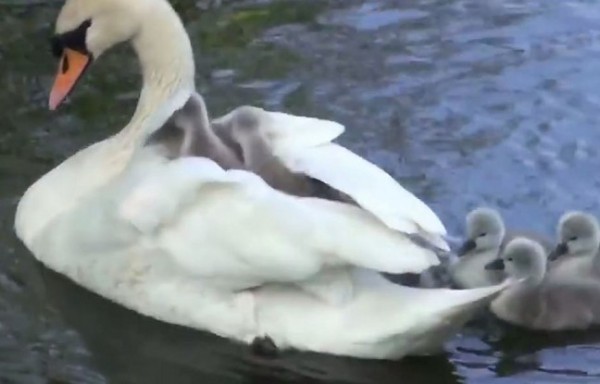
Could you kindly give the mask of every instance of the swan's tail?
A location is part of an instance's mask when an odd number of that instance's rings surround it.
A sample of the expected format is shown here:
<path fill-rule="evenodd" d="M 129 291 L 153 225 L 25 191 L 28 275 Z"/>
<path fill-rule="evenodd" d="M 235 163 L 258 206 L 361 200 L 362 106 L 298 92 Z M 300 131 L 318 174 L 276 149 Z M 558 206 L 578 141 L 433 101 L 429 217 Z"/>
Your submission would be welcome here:
<path fill-rule="evenodd" d="M 495 286 L 465 290 L 443 289 L 427 289 L 406 287 L 384 282 L 364 272 L 358 272 L 363 274 L 362 285 L 370 289 L 363 294 L 372 304 L 382 308 L 387 308 L 386 314 L 381 313 L 384 321 L 377 325 L 371 324 L 369 328 L 364 328 L 358 333 L 369 353 L 380 358 L 400 358 L 406 355 L 428 355 L 440 352 L 444 348 L 444 343 L 461 329 L 474 316 L 489 305 L 510 283 L 506 282 Z"/>
<path fill-rule="evenodd" d="M 393 284 L 378 274 L 368 270 L 356 269 L 354 275 L 354 292 L 351 300 L 343 304 L 332 304 L 299 289 L 290 287 L 263 287 L 257 293 L 257 319 L 261 333 L 270 335 L 280 348 L 290 347 L 305 350 L 366 358 L 397 359 L 409 355 L 424 355 L 439 352 L 443 347 L 444 342 L 454 335 L 460 328 L 480 310 L 486 307 L 509 283 L 504 283 L 496 286 L 464 290 L 410 288 Z"/>
<path fill-rule="evenodd" d="M 461 290 L 441 289 L 429 290 L 432 295 L 436 295 L 435 304 L 431 303 L 429 314 L 424 314 L 419 333 L 415 332 L 411 355 L 428 355 L 441 352 L 446 341 L 459 331 L 465 324 L 489 305 L 510 283 L 506 282 L 495 286 L 472 289 Z M 422 298 L 425 304 L 427 300 Z"/>

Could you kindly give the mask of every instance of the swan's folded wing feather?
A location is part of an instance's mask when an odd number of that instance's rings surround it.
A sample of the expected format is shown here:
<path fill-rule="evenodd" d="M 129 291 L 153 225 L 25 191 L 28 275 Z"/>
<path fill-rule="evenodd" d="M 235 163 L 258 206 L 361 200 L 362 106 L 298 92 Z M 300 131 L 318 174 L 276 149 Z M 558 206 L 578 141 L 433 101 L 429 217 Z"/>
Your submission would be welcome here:
<path fill-rule="evenodd" d="M 276 153 L 292 171 L 306 174 L 321 181 L 353 198 L 360 206 L 369 211 L 391 228 L 410 234 L 418 234 L 439 247 L 445 249 L 449 248 L 442 238 L 446 233 L 446 229 L 435 213 L 423 202 L 405 189 L 388 174 L 380 168 L 338 144 L 331 143 L 323 145 L 291 151 L 280 152 Z"/>
<path fill-rule="evenodd" d="M 276 281 L 300 281 L 309 278 L 328 266 L 351 264 L 375 270 L 396 273 L 410 271 L 418 272 L 439 262 L 433 253 L 414 244 L 404 235 L 388 228 L 362 209 L 349 205 L 317 199 L 295 197 L 273 190 L 257 176 L 243 171 L 224 171 L 208 159 L 188 158 L 171 162 L 145 177 L 126 194 L 118 207 L 121 217 L 135 227 L 148 244 L 153 244 L 171 257 L 175 263 L 192 274 L 215 278 L 229 277 L 243 288 Z"/>

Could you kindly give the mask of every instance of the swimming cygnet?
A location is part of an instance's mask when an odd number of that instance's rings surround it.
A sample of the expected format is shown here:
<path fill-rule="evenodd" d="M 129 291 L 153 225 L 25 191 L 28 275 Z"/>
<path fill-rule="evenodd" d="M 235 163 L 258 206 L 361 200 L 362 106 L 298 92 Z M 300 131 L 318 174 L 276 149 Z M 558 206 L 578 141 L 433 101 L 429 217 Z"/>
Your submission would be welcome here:
<path fill-rule="evenodd" d="M 471 211 L 466 217 L 466 240 L 457 252 L 458 259 L 448 268 L 453 282 L 458 288 L 474 288 L 495 285 L 502 281 L 505 277 L 504 272 L 495 270 L 486 270 L 484 265 L 498 258 L 503 248 L 508 242 L 516 237 L 526 237 L 542 243 L 548 253 L 552 247 L 549 240 L 537 234 L 524 231 L 506 231 L 503 219 L 498 211 L 485 207 L 480 207 Z"/>
<path fill-rule="evenodd" d="M 600 258 L 599 254 L 600 242 L 600 226 L 597 219 L 592 215 L 578 211 L 571 211 L 563 215 L 559 222 L 557 230 L 558 243 L 554 250 L 549 254 L 549 259 L 554 261 L 550 273 L 555 278 L 574 279 L 580 277 L 584 277 L 600 279 Z"/>
<path fill-rule="evenodd" d="M 466 217 L 466 240 L 457 251 L 458 259 L 451 265 L 449 269 L 452 280 L 459 288 L 471 288 L 489 286 L 500 283 L 506 276 L 502 271 L 484 269 L 486 265 L 497 258 L 505 235 L 505 226 L 502 218 L 496 210 L 490 208 L 480 207 L 470 212 Z"/>
<path fill-rule="evenodd" d="M 453 286 L 463 289 L 490 286 L 497 284 L 504 280 L 505 276 L 504 272 L 486 270 L 485 265 L 498 257 L 505 235 L 505 228 L 502 217 L 496 210 L 484 207 L 479 207 L 468 213 L 466 217 L 466 239 L 456 253 L 456 257 L 446 258 L 446 262 L 425 271 L 419 275 L 417 279 L 409 284 L 424 287 L 436 287 Z"/>
<path fill-rule="evenodd" d="M 498 318 L 515 325 L 538 330 L 569 330 L 584 329 L 600 322 L 600 283 L 592 279 L 556 280 L 546 274 L 547 257 L 541 244 L 526 238 L 515 238 L 508 243 L 502 252 L 501 257 L 489 263 L 485 269 L 505 272 L 509 278 L 513 279 L 515 283 L 491 303 L 490 309 Z"/>

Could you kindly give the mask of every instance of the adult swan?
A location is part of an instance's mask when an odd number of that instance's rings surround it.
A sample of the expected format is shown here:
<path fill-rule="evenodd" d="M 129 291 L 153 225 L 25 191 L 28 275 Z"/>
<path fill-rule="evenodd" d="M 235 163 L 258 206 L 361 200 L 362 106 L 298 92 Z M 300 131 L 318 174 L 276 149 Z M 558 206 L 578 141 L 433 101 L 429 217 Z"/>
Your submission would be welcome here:
<path fill-rule="evenodd" d="M 94 292 L 138 312 L 171 323 L 209 331 L 245 343 L 267 335 L 280 347 L 372 358 L 399 358 L 408 354 L 434 353 L 479 308 L 487 304 L 503 287 L 456 291 L 412 289 L 388 283 L 378 272 L 418 272 L 438 262 L 433 252 L 414 244 L 406 234 L 420 234 L 440 245 L 444 229 L 440 221 L 423 203 L 404 190 L 378 168 L 330 141 L 342 132 L 336 123 L 264 111 L 278 127 L 271 127 L 281 157 L 291 156 L 297 164 L 309 164 L 304 171 L 333 184 L 355 200 L 356 204 L 290 195 L 272 188 L 256 174 L 241 170 L 225 170 L 208 157 L 188 156 L 169 159 L 147 143 L 150 136 L 195 95 L 194 66 L 191 45 L 181 21 L 166 0 L 67 0 L 57 20 L 53 51 L 62 58 L 49 101 L 51 110 L 59 105 L 91 63 L 112 46 L 128 40 L 139 57 L 143 75 L 143 89 L 132 119 L 118 134 L 79 151 L 38 180 L 26 191 L 18 206 L 15 226 L 18 236 L 42 263 Z M 314 164 L 318 156 L 307 155 L 318 146 L 338 152 L 336 163 Z M 347 174 L 354 163 L 357 174 Z"/>

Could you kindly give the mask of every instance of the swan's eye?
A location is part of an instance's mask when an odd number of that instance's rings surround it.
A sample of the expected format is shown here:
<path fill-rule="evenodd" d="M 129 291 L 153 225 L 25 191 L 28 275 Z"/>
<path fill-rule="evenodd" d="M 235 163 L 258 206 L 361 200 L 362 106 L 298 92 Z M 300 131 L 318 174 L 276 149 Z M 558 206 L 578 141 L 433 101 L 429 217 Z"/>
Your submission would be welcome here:
<path fill-rule="evenodd" d="M 568 240 L 571 241 L 575 241 L 579 238 L 577 236 L 573 236 Z"/>
<path fill-rule="evenodd" d="M 508 260 L 507 261 L 511 262 L 514 260 L 512 259 L 514 258 L 510 257 L 506 259 Z"/>
<path fill-rule="evenodd" d="M 484 232 L 480 234 L 479 233 L 479 237 L 484 237 L 488 234 Z"/>

